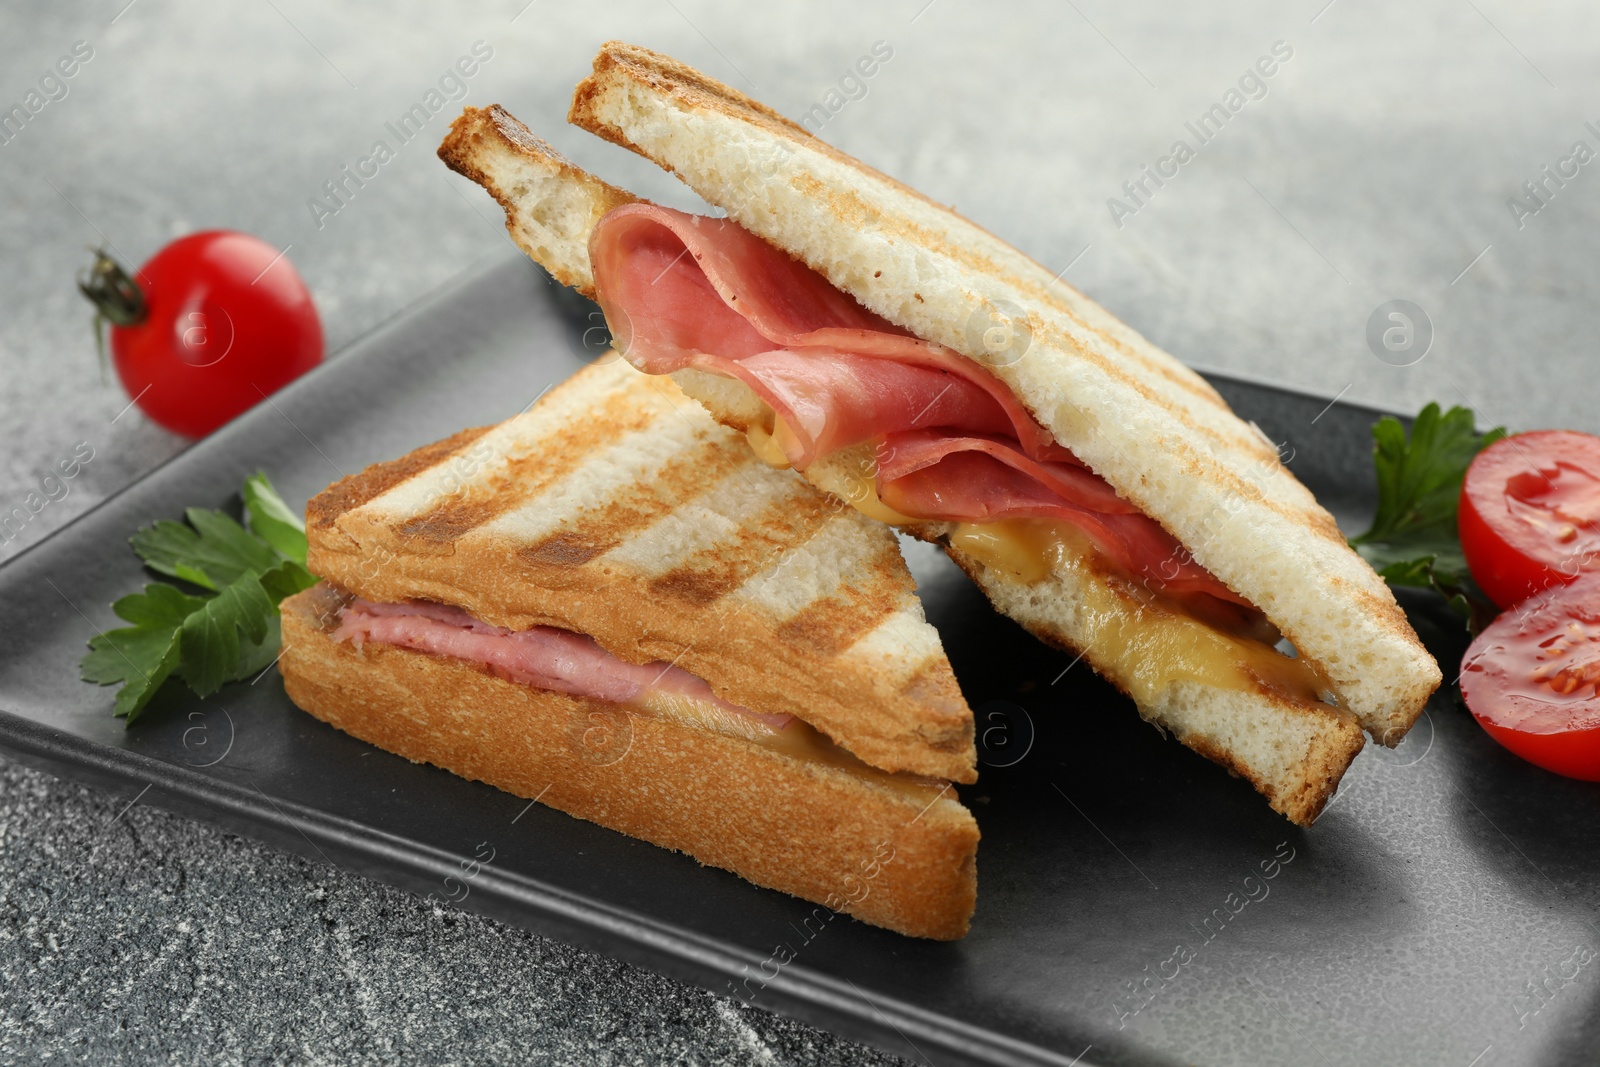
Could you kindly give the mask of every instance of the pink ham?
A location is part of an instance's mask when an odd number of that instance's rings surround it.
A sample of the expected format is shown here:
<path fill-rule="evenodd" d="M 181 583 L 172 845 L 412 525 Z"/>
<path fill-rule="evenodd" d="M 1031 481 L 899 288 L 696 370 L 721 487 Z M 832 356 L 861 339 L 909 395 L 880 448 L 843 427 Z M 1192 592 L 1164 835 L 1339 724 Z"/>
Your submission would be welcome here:
<path fill-rule="evenodd" d="M 881 500 L 889 507 L 903 514 L 934 519 L 987 522 L 1023 518 L 1042 518 L 1068 522 L 1080 528 L 1106 556 L 1123 562 L 1124 570 L 1145 580 L 1148 588 L 1175 594 L 1203 594 L 1244 607 L 1251 606 L 1199 566 L 1177 540 L 1114 493 L 1106 483 L 1082 467 L 1032 461 L 1005 443 L 978 437 L 958 437 L 924 431 L 891 435 L 878 448 L 878 480 Z M 946 496 L 949 485 L 962 486 L 961 496 L 952 503 Z"/>
<path fill-rule="evenodd" d="M 779 412 L 792 396 L 835 402 L 854 392 L 856 401 L 828 411 L 843 424 L 829 427 L 828 451 L 875 439 L 886 429 L 929 425 L 927 407 L 961 413 L 980 432 L 1007 427 L 1011 436 L 1034 458 L 1074 461 L 1029 414 L 1007 387 L 977 365 L 946 348 L 915 337 L 866 310 L 801 263 L 780 253 L 731 221 L 706 218 L 648 204 L 635 204 L 612 210 L 596 227 L 589 243 L 597 294 L 617 345 L 637 367 L 655 374 L 691 367 L 743 379 Z M 738 367 L 754 356 L 765 375 Z M 787 391 L 773 390 L 771 382 L 784 376 Z M 803 467 L 822 453 L 813 448 L 805 453 Z M 809 359 L 781 361 L 803 350 Z M 811 363 L 839 363 L 836 367 L 805 367 Z"/>
<path fill-rule="evenodd" d="M 718 698 L 704 680 L 669 663 L 632 664 L 610 654 L 588 636 L 548 626 L 515 631 L 487 624 L 457 607 L 430 602 L 378 603 L 356 598 L 343 608 L 334 638 L 360 645 L 368 641 L 449 657 L 479 664 L 502 678 L 548 690 L 615 703 L 633 702 L 652 692 L 676 694 L 702 700 L 780 731 L 792 720 L 790 715 L 757 713 Z"/>
<path fill-rule="evenodd" d="M 1004 384 L 979 365 L 942 346 L 919 339 L 868 311 L 817 273 L 728 220 L 701 217 L 649 204 L 633 204 L 610 211 L 595 228 L 589 245 L 597 295 L 619 348 L 636 367 L 660 375 L 689 367 L 738 379 L 751 388 L 789 429 L 785 458 L 799 470 L 830 452 L 868 442 L 878 443 L 878 494 L 890 508 L 915 518 L 976 522 L 1036 516 L 1074 523 L 1119 567 L 1173 593 L 1208 595 L 1233 604 L 1247 603 L 1198 564 L 1163 528 L 1122 498 L 1039 425 Z"/>

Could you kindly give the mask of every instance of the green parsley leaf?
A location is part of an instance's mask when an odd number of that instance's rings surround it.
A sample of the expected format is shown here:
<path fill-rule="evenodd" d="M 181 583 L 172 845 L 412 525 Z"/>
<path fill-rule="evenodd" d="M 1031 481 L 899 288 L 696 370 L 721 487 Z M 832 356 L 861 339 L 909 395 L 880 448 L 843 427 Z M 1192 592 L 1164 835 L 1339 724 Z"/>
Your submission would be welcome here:
<path fill-rule="evenodd" d="M 210 696 L 226 682 L 254 678 L 277 661 L 281 644 L 280 601 L 318 582 L 305 567 L 306 541 L 303 525 L 277 494 L 264 474 L 258 472 L 246 481 L 242 492 L 249 529 L 221 511 L 192 508 L 186 511 L 187 524 L 163 520 L 138 531 L 130 541 L 136 553 L 151 569 L 209 591 L 193 597 L 172 584 L 152 583 L 143 592 L 119 599 L 113 607 L 118 616 L 134 625 L 95 636 L 80 666 L 83 679 L 103 685 L 123 684 L 116 697 L 115 713 L 133 722 L 169 676 L 183 679 L 198 697 Z"/>
<path fill-rule="evenodd" d="M 262 539 L 252 535 L 234 519 L 220 511 L 191 508 L 186 511 L 189 526 L 165 519 L 138 531 L 130 541 L 134 550 L 151 569 L 212 590 L 221 590 L 245 574 L 262 572 L 277 565 L 280 556 Z"/>
<path fill-rule="evenodd" d="M 124 717 L 130 726 L 137 719 L 166 681 L 178 669 L 181 653 L 174 634 L 168 641 L 165 650 L 146 675 L 126 682 L 116 694 L 113 711 L 115 716 Z"/>
<path fill-rule="evenodd" d="M 300 517 L 290 509 L 278 495 L 264 473 L 259 471 L 244 481 L 242 494 L 251 532 L 266 542 L 285 558 L 304 565 L 308 548 L 304 525 Z"/>
<path fill-rule="evenodd" d="M 172 585 L 154 583 L 147 585 L 144 592 L 120 598 L 112 607 L 116 615 L 135 625 L 111 630 L 91 638 L 90 651 L 81 662 L 82 679 L 102 685 L 124 683 L 116 698 L 115 714 L 134 721 L 163 683 L 177 668 L 180 658 L 178 634 L 187 617 L 205 605 L 205 598 L 188 596 Z"/>
<path fill-rule="evenodd" d="M 240 631 L 244 632 L 248 643 L 261 643 L 267 635 L 268 621 L 276 606 L 263 589 L 259 575 L 251 573 L 241 576 L 185 619 L 180 630 L 181 670 L 184 678 L 196 695 L 203 697 L 210 695 L 239 670 L 241 659 Z"/>
<path fill-rule="evenodd" d="M 227 681 L 253 679 L 277 661 L 281 644 L 281 619 L 276 609 L 269 617 L 267 635 L 259 642 L 241 641 L 239 663 L 235 672 Z M 295 561 L 289 560 L 260 576 L 261 585 L 274 605 L 279 604 L 282 599 L 315 585 L 320 580 Z"/>
<path fill-rule="evenodd" d="M 253 681 L 278 661 L 282 643 L 280 614 L 275 611 L 270 618 L 266 634 L 260 642 L 241 640 L 239 660 L 233 672 L 225 681 Z"/>
<path fill-rule="evenodd" d="M 1461 549 L 1457 528 L 1457 509 L 1465 471 L 1479 451 L 1506 435 L 1502 428 L 1478 435 L 1471 410 L 1455 407 L 1444 413 L 1435 402 L 1421 410 L 1408 436 L 1398 420 L 1387 416 L 1374 425 L 1374 458 L 1378 482 L 1378 507 L 1370 529 L 1349 542 L 1391 585 L 1436 589 L 1469 619 L 1469 627 L 1475 631 L 1492 616 L 1493 608 L 1472 580 Z"/>
<path fill-rule="evenodd" d="M 260 575 L 260 581 L 265 591 L 275 605 L 285 598 L 309 588 L 320 580 L 297 561 L 286 560 L 274 568 Z"/>

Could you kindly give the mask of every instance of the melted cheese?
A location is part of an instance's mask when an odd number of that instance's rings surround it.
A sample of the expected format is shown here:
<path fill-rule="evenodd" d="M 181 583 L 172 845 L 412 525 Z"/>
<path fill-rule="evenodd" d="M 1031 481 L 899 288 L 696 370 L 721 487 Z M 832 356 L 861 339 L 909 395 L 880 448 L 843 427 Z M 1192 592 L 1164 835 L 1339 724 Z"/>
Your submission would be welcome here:
<path fill-rule="evenodd" d="M 1087 647 L 1123 649 L 1116 657 L 1101 657 L 1102 671 L 1141 703 L 1154 703 L 1169 686 L 1186 681 L 1223 689 L 1253 690 L 1264 686 L 1294 700 L 1332 702 L 1333 686 L 1312 663 L 1283 653 L 1257 636 L 1200 619 L 1181 600 L 1144 587 L 1109 564 L 1077 526 L 1052 520 L 1025 519 L 980 523 L 957 523 L 946 538 L 950 548 L 1030 585 L 1058 571 L 1080 576 L 1081 604 Z M 829 488 L 871 519 L 902 526 L 922 521 L 895 511 L 880 500 L 872 467 L 843 464 L 829 469 Z M 746 435 L 757 456 L 773 466 L 789 467 L 781 442 L 788 429 L 768 408 L 763 423 L 751 426 Z"/>
<path fill-rule="evenodd" d="M 982 562 L 985 566 L 1002 571 L 1025 583 L 1038 582 L 1051 573 L 1054 560 L 1061 554 L 1063 545 L 1054 528 L 1057 524 L 1015 521 L 1004 523 L 959 523 L 949 536 L 948 542 L 951 547 Z"/>
<path fill-rule="evenodd" d="M 915 524 L 921 520 L 902 514 L 883 503 L 877 493 L 874 472 L 857 469 L 846 465 L 836 468 L 832 473 L 839 484 L 830 486 L 830 490 L 841 496 L 858 511 L 872 519 L 891 525 Z"/>
<path fill-rule="evenodd" d="M 1235 633 L 1196 618 L 1180 601 L 1149 589 L 1107 567 L 1087 537 L 1068 523 L 1025 519 L 982 524 L 958 524 L 949 538 L 951 546 L 985 564 L 1032 583 L 1057 570 L 1099 580 L 1082 580 L 1080 604 L 1088 648 L 1118 648 L 1122 652 L 1102 668 L 1137 701 L 1153 702 L 1173 683 L 1188 681 L 1219 688 L 1254 689 L 1261 684 L 1293 699 L 1310 702 L 1322 701 L 1332 686 L 1316 668 L 1304 659 L 1288 656 L 1256 637 Z"/>
<path fill-rule="evenodd" d="M 746 432 L 747 441 L 758 458 L 770 466 L 779 469 L 787 469 L 790 465 L 781 445 L 769 426 L 754 424 Z"/>
<path fill-rule="evenodd" d="M 840 484 L 828 487 L 863 514 L 877 521 L 892 525 L 913 524 L 918 520 L 895 511 L 882 502 L 876 491 L 875 476 L 869 460 L 866 470 L 844 465 L 837 467 L 831 472 Z M 782 445 L 789 434 L 785 424 L 776 420 L 769 408 L 763 423 L 752 424 L 746 431 L 747 440 L 757 457 L 770 466 L 780 469 L 788 469 L 790 465 Z"/>

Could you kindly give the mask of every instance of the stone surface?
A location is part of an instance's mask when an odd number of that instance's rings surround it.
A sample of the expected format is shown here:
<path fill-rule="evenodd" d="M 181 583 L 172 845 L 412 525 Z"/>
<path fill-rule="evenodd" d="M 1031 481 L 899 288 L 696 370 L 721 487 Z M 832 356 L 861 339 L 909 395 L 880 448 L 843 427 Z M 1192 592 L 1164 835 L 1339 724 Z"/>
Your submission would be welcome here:
<path fill-rule="evenodd" d="M 643 970 L 287 854 L 181 817 L 69 784 L 8 762 L 0 766 L 0 1063 L 390 1063 L 813 1064 L 901 1062 L 791 1020 L 727 1000 Z"/>
<path fill-rule="evenodd" d="M 7 6 L 0 41 L 0 110 L 19 102 L 78 40 L 94 55 L 0 152 L 0 514 L 21 505 L 54 463 L 87 441 L 96 458 L 0 550 L 1 559 L 35 542 L 182 447 L 98 378 L 84 305 L 70 282 L 94 243 L 139 263 L 174 235 L 209 227 L 241 228 L 285 248 L 315 292 L 333 351 L 504 246 L 491 203 L 439 166 L 431 151 L 459 103 L 503 102 L 575 159 L 648 196 L 689 207 L 694 199 L 646 163 L 562 125 L 567 95 L 600 41 L 619 36 L 672 53 L 798 117 L 844 88 L 821 134 L 1008 237 L 1186 360 L 1319 393 L 1409 410 L 1430 399 L 1475 405 L 1484 422 L 1600 430 L 1592 382 L 1600 179 L 1591 163 L 1561 184 L 1543 178 L 1581 141 L 1600 149 L 1595 8 L 1580 3 L 1395 5 L 1345 0 L 1195 6 L 1025 3 L 997 9 L 960 0 L 808 5 L 772 13 L 729 2 L 434 5 L 417 0 L 363 7 L 294 0 L 226 7 L 187 0 Z M 98 1060 L 117 1050 L 132 1060 L 548 1060 L 845 1062 L 867 1053 L 807 1029 L 488 921 L 462 915 L 139 806 L 110 822 L 125 799 L 95 795 L 8 765 L 2 775 L 0 1058 Z M 1433 325 L 1425 358 L 1376 358 L 1366 338 L 1373 311 L 1394 298 L 1415 301 Z M 409 144 L 387 129 L 481 40 L 494 54 Z M 1291 52 L 1204 144 L 1187 129 L 1279 41 Z M 396 157 L 319 224 L 307 202 L 381 139 Z M 1137 201 L 1122 190 L 1181 138 L 1196 156 Z M 851 66 L 879 40 L 894 54 L 867 82 L 846 81 Z M 1546 180 L 1541 203 L 1522 186 Z"/>

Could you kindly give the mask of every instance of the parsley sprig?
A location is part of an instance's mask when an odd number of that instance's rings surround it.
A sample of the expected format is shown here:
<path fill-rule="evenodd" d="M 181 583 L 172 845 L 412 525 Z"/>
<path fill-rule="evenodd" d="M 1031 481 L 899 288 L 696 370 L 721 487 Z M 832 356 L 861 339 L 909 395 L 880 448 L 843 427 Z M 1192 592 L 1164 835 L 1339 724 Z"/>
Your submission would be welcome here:
<path fill-rule="evenodd" d="M 1416 417 L 1409 436 L 1397 418 L 1384 417 L 1373 428 L 1379 504 L 1370 529 L 1349 542 L 1391 585 L 1430 588 L 1440 592 L 1465 619 L 1474 634 L 1492 619 L 1497 610 L 1472 580 L 1459 542 L 1457 512 L 1465 471 L 1479 451 L 1505 436 L 1502 427 L 1477 434 L 1472 411 L 1458 406 L 1443 413 L 1437 403 L 1429 403 Z"/>
<path fill-rule="evenodd" d="M 94 636 L 80 666 L 82 679 L 102 685 L 122 684 L 115 698 L 115 713 L 133 724 L 168 678 L 181 678 L 198 697 L 210 696 L 226 682 L 252 677 L 274 663 L 281 642 L 279 601 L 317 582 L 305 567 L 307 544 L 303 524 L 276 493 L 267 477 L 259 472 L 245 480 L 242 491 L 247 527 L 221 511 L 191 508 L 186 511 L 187 524 L 165 520 L 139 530 L 129 542 L 148 568 L 199 589 L 194 596 L 176 584 L 157 581 L 111 605 L 117 616 L 132 625 Z"/>

